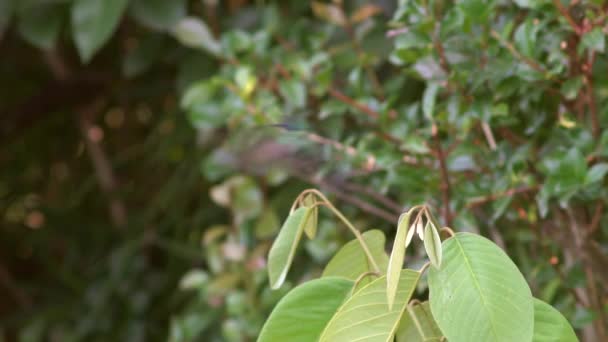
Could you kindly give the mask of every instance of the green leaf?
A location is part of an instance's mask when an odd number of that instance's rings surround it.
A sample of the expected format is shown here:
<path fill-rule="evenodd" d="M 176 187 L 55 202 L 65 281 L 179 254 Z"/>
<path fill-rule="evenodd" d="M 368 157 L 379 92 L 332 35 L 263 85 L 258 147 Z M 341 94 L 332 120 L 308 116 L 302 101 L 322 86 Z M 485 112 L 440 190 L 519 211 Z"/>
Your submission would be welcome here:
<path fill-rule="evenodd" d="M 204 50 L 214 55 L 219 55 L 221 51 L 221 45 L 213 36 L 206 24 L 198 18 L 194 17 L 186 17 L 179 21 L 172 29 L 172 33 L 179 42 L 185 46 L 192 48 Z"/>
<path fill-rule="evenodd" d="M 406 244 L 406 239 L 410 223 L 410 218 L 414 208 L 413 208 L 408 211 L 400 215 L 396 234 L 391 253 L 387 270 L 387 282 L 386 280 L 387 287 L 386 291 L 387 297 L 387 302 L 390 309 L 394 303 L 401 271 L 402 270 L 405 256 Z"/>
<path fill-rule="evenodd" d="M 313 195 L 310 194 L 304 197 L 303 202 L 304 206 L 312 208 L 308 216 L 307 216 L 304 228 L 304 232 L 309 239 L 313 239 L 316 235 L 318 222 L 318 206 L 315 205 L 316 201 Z"/>
<path fill-rule="evenodd" d="M 502 249 L 486 238 L 468 233 L 459 233 L 443 242 L 444 261 L 440 269 L 430 268 L 428 277 L 431 310 L 439 327 L 449 341 L 528 341 L 532 340 L 534 311 L 531 292 L 523 276 L 515 265 Z"/>
<path fill-rule="evenodd" d="M 543 188 L 548 196 L 556 196 L 569 197 L 573 193 L 578 190 L 584 185 L 587 178 L 588 169 L 585 158 L 577 148 L 573 147 L 566 153 L 557 157 L 554 161 L 545 160 L 548 176 Z"/>
<path fill-rule="evenodd" d="M 327 325 L 318 342 L 341 342 L 364 341 L 372 342 L 391 341 L 393 337 L 401 317 L 407 304 L 415 289 L 420 276 L 419 272 L 407 269 L 401 273 L 396 299 L 393 306 L 389 310 L 386 292 L 386 277 L 384 276 L 375 280 L 357 292 L 344 303 Z"/>
<path fill-rule="evenodd" d="M 276 289 L 280 287 L 283 283 L 294 257 L 295 251 L 302 235 L 304 225 L 306 216 L 309 214 L 310 208 L 300 207 L 290 214 L 282 227 L 269 252 L 268 261 L 268 271 L 271 288 Z"/>
<path fill-rule="evenodd" d="M 338 276 L 353 280 L 356 280 L 361 274 L 374 271 L 362 247 L 357 239 L 353 239 L 346 244 L 334 255 L 325 268 L 321 277 L 332 276 Z M 377 262 L 381 272 L 386 272 L 388 261 L 388 256 L 384 250 L 385 240 L 385 236 L 383 232 L 379 230 L 371 230 L 363 233 L 362 236 L 376 262 Z M 374 278 L 368 277 L 358 283 L 364 285 L 370 282 Z"/>
<path fill-rule="evenodd" d="M 435 83 L 430 83 L 425 90 L 423 96 L 423 102 L 422 107 L 424 115 L 429 119 L 434 117 L 434 108 L 435 106 L 437 93 L 439 89 L 439 85 Z"/>
<path fill-rule="evenodd" d="M 280 82 L 279 86 L 280 94 L 284 97 L 286 102 L 290 104 L 295 108 L 302 108 L 306 106 L 307 91 L 305 85 L 300 81 L 293 79 Z"/>
<path fill-rule="evenodd" d="M 29 7 L 21 11 L 18 16 L 18 30 L 21 36 L 29 43 L 41 49 L 51 49 L 55 46 L 60 30 L 64 12 L 63 7 L 55 4 L 39 4 L 41 5 Z"/>
<path fill-rule="evenodd" d="M 402 317 L 396 334 L 396 342 L 440 342 L 443 335 L 441 332 L 434 319 L 431 312 L 430 305 L 427 301 L 417 305 L 409 305 Z"/>
<path fill-rule="evenodd" d="M 581 42 L 582 46 L 587 48 L 598 52 L 603 53 L 605 49 L 605 35 L 600 27 L 597 27 L 592 30 L 584 35 Z"/>
<path fill-rule="evenodd" d="M 0 39 L 4 32 L 4 30 L 8 27 L 11 20 L 12 16 L 15 11 L 16 7 L 16 0 L 0 0 Z"/>
<path fill-rule="evenodd" d="M 574 331 L 569 323 L 561 313 L 550 305 L 538 299 L 534 298 L 534 329 L 533 342 L 551 342 L 555 341 L 564 342 L 576 342 L 578 339 Z"/>
<path fill-rule="evenodd" d="M 290 341 L 303 342 L 316 341 L 328 322 L 332 317 L 349 294 L 354 284 L 353 281 L 337 277 L 326 277 L 307 282 L 295 288 L 282 298 L 270 315 L 263 327 L 258 338 L 258 342 Z"/>
<path fill-rule="evenodd" d="M 442 249 L 441 240 L 438 232 L 436 227 L 428 220 L 426 226 L 424 230 L 424 244 L 425 250 L 432 264 L 435 268 L 439 268 L 441 264 L 442 260 Z"/>
<path fill-rule="evenodd" d="M 280 227 L 280 223 L 278 218 L 274 210 L 270 207 L 266 207 L 262 212 L 256 224 L 255 229 L 255 234 L 257 238 L 267 238 L 274 235 L 278 231 Z"/>
<path fill-rule="evenodd" d="M 583 85 L 583 78 L 581 76 L 577 77 L 571 78 L 564 82 L 561 87 L 561 92 L 567 100 L 572 100 L 576 98 L 582 85 Z"/>
<path fill-rule="evenodd" d="M 77 0 L 72 4 L 71 13 L 71 22 L 73 38 L 82 61 L 86 63 L 90 61 L 97 51 L 108 41 L 118 25 L 129 0 L 108 0 L 104 1 L 92 0 Z"/>
<path fill-rule="evenodd" d="M 143 25 L 156 30 L 166 30 L 172 27 L 181 19 L 186 15 L 186 2 L 183 0 L 132 0 L 130 4 L 130 11 L 132 15 L 137 21 Z"/>
<path fill-rule="evenodd" d="M 527 56 L 533 57 L 535 52 L 536 43 L 537 25 L 534 24 L 532 18 L 528 18 L 516 29 L 514 36 L 514 41 L 517 49 L 523 54 Z"/>
<path fill-rule="evenodd" d="M 586 175 L 585 182 L 585 184 L 589 184 L 597 182 L 602 181 L 604 177 L 608 171 L 608 163 L 600 163 L 593 165 L 588 171 Z"/>

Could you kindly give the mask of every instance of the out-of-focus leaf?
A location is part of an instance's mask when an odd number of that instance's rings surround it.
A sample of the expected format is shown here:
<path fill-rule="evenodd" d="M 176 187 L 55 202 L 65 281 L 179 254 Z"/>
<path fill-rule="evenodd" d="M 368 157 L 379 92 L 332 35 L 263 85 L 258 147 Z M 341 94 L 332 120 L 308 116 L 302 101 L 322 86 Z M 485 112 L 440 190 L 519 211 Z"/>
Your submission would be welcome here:
<path fill-rule="evenodd" d="M 382 8 L 376 5 L 372 4 L 365 4 L 360 7 L 353 13 L 352 12 L 350 21 L 353 23 L 358 23 L 367 19 L 377 14 L 382 13 Z"/>
<path fill-rule="evenodd" d="M 532 341 L 535 342 L 548 342 L 552 341 L 569 342 L 576 342 L 578 339 L 572 327 L 562 314 L 550 305 L 538 299 L 534 298 L 534 333 Z"/>
<path fill-rule="evenodd" d="M 572 100 L 576 98 L 582 85 L 583 85 L 583 78 L 581 77 L 574 77 L 576 78 L 571 78 L 564 82 L 561 87 L 561 91 L 565 98 L 569 100 Z"/>
<path fill-rule="evenodd" d="M 338 276 L 353 280 L 357 280 L 364 273 L 374 271 L 358 239 L 353 239 L 343 246 L 332 258 L 328 263 L 323 272 L 322 277 L 331 276 Z M 371 230 L 363 233 L 362 236 L 376 262 L 377 262 L 381 272 L 385 274 L 388 264 L 388 256 L 385 251 L 384 246 L 386 238 L 381 230 Z M 367 284 L 374 278 L 370 276 L 363 279 L 359 282 L 359 286 Z"/>
<path fill-rule="evenodd" d="M 597 27 L 592 30 L 584 35 L 581 42 L 582 46 L 583 46 L 591 50 L 603 53 L 605 49 L 605 34 L 600 27 Z"/>
<path fill-rule="evenodd" d="M 117 27 L 129 0 L 108 0 L 104 1 L 92 0 L 75 0 L 72 5 L 71 12 L 71 25 L 73 38 L 79 53 L 81 60 L 87 64 L 97 52 L 109 39 Z"/>
<path fill-rule="evenodd" d="M 305 219 L 311 209 L 304 207 L 300 207 L 290 214 L 283 225 L 269 252 L 268 259 L 268 271 L 271 287 L 275 289 L 279 288 L 283 283 L 290 267 L 298 244 L 302 235 L 304 227 Z"/>
<path fill-rule="evenodd" d="M 205 272 L 197 269 L 194 269 L 185 274 L 180 281 L 180 288 L 188 290 L 189 289 L 197 289 L 208 283 L 209 279 L 209 275 Z"/>
<path fill-rule="evenodd" d="M 399 281 L 403 266 L 405 257 L 406 243 L 406 238 L 408 233 L 408 229 L 410 229 L 410 219 L 414 209 L 413 208 L 400 216 L 398 222 L 397 230 L 387 269 L 386 283 L 387 287 L 386 292 L 389 310 L 392 308 L 397 290 Z"/>
<path fill-rule="evenodd" d="M 488 239 L 469 233 L 459 233 L 443 242 L 444 261 L 439 269 L 430 268 L 428 277 L 429 287 L 429 300 L 433 316 L 441 330 L 450 341 L 528 341 L 532 339 L 534 323 L 534 312 L 531 292 L 523 276 L 513 262 L 501 249 Z M 455 315 L 454 312 L 467 312 L 467 315 Z"/>
<path fill-rule="evenodd" d="M 588 170 L 588 171 L 586 175 L 585 182 L 585 184 L 590 184 L 601 181 L 604 177 L 608 171 L 608 163 L 599 163 L 594 165 Z"/>
<path fill-rule="evenodd" d="M 375 280 L 357 292 L 343 304 L 326 326 L 318 342 L 349 342 L 358 340 L 377 341 L 391 341 L 407 304 L 415 289 L 420 276 L 420 272 L 406 269 L 401 272 L 398 287 L 393 305 L 389 308 L 386 291 L 387 287 L 385 275 Z"/>
<path fill-rule="evenodd" d="M 306 104 L 307 91 L 305 85 L 300 81 L 291 79 L 293 80 L 287 80 L 280 83 L 279 88 L 282 95 L 288 103 L 292 104 L 293 108 L 303 108 Z"/>
<path fill-rule="evenodd" d="M 401 147 L 411 152 L 419 154 L 427 154 L 431 151 L 426 143 L 426 140 L 419 136 L 415 135 L 409 135 L 405 140 Z"/>
<path fill-rule="evenodd" d="M 194 17 L 185 17 L 178 22 L 172 29 L 172 33 L 180 43 L 188 47 L 205 50 L 214 55 L 219 55 L 221 51 L 221 44 L 217 41 L 216 41 L 208 27 L 201 19 Z"/>
<path fill-rule="evenodd" d="M 345 25 L 347 20 L 341 8 L 336 5 L 332 4 L 323 3 L 318 1 L 313 1 L 311 4 L 314 14 L 318 17 L 331 23 L 341 26 Z"/>
<path fill-rule="evenodd" d="M 354 284 L 352 280 L 336 277 L 325 277 L 307 282 L 295 288 L 281 299 L 268 318 L 258 338 L 257 342 L 292 341 L 298 341 L 305 342 L 317 340 L 328 322 L 334 315 L 340 306 L 349 294 Z"/>
<path fill-rule="evenodd" d="M 15 11 L 16 6 L 15 5 L 15 0 L 2 0 L 0 3 L 0 37 L 2 37 L 4 31 L 8 26 L 11 20 L 12 16 Z"/>
<path fill-rule="evenodd" d="M 18 30 L 22 37 L 31 44 L 41 49 L 49 49 L 53 48 L 57 40 L 64 17 L 63 5 L 52 4 L 41 4 L 35 7 L 29 7 L 18 14 Z"/>
<path fill-rule="evenodd" d="M 536 42 L 536 35 L 537 31 L 533 22 L 533 18 L 528 18 L 519 26 L 515 32 L 514 37 L 515 45 L 519 51 L 525 55 L 530 57 L 534 56 L 535 52 Z"/>
<path fill-rule="evenodd" d="M 262 212 L 259 218 L 255 228 L 256 237 L 261 238 L 267 238 L 274 235 L 278 231 L 280 227 L 280 223 L 278 218 L 274 210 L 270 207 L 266 207 Z"/>
<path fill-rule="evenodd" d="M 186 15 L 186 0 L 131 0 L 130 5 L 130 9 L 131 13 L 136 20 L 142 24 L 153 29 L 160 30 L 166 30 L 172 27 L 181 19 Z"/>
<path fill-rule="evenodd" d="M 439 89 L 439 85 L 435 83 L 429 83 L 424 91 L 422 107 L 424 115 L 431 120 L 435 114 L 435 105 L 436 101 L 437 93 Z"/>
<path fill-rule="evenodd" d="M 443 335 L 435 322 L 431 312 L 430 305 L 427 301 L 420 304 L 414 305 L 410 304 L 406 309 L 401 319 L 396 335 L 396 342 L 440 342 Z"/>

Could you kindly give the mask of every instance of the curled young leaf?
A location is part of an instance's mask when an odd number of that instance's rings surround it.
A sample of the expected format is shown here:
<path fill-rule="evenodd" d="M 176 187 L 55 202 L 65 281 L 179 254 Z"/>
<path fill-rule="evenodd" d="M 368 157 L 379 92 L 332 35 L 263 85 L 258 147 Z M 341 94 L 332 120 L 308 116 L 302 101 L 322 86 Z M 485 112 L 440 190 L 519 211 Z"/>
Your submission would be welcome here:
<path fill-rule="evenodd" d="M 425 228 L 424 239 L 423 238 L 425 250 L 432 264 L 435 268 L 439 268 L 441 264 L 442 258 L 442 249 L 440 236 L 436 227 L 428 220 Z"/>
<path fill-rule="evenodd" d="M 387 270 L 386 285 L 387 283 L 387 302 L 390 311 L 394 302 L 400 276 L 404 261 L 406 246 L 406 237 L 410 223 L 410 218 L 415 208 L 413 208 L 408 211 L 399 217 L 397 230 L 393 246 L 391 253 Z"/>
<path fill-rule="evenodd" d="M 410 226 L 407 232 L 407 234 L 405 244 L 405 248 L 407 248 L 411 242 L 415 232 L 416 232 L 416 228 L 417 220 L 415 223 Z"/>
<path fill-rule="evenodd" d="M 276 289 L 282 285 L 292 262 L 295 252 L 303 231 L 305 221 L 311 209 L 304 207 L 300 207 L 290 214 L 282 227 L 269 252 L 268 259 L 268 271 L 271 288 Z"/>
<path fill-rule="evenodd" d="M 423 225 L 422 218 L 419 218 L 416 223 L 416 232 L 420 240 L 424 240 L 425 231 L 425 227 Z M 428 223 L 427 224 L 428 226 Z"/>
<path fill-rule="evenodd" d="M 304 197 L 303 202 L 303 206 L 311 209 L 305 220 L 304 229 L 305 234 L 309 239 L 313 239 L 316 235 L 318 222 L 318 206 L 315 205 L 316 203 L 314 195 L 309 194 Z"/>

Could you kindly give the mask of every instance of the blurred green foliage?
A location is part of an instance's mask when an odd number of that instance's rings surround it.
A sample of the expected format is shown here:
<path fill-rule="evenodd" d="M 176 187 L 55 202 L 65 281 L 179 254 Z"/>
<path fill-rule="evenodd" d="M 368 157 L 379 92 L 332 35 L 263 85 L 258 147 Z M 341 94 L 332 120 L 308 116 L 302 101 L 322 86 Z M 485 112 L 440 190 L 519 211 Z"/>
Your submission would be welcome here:
<path fill-rule="evenodd" d="M 589 339 L 605 337 L 608 273 L 605 175 L 608 170 L 608 67 L 605 49 L 607 7 L 603 1 L 494 0 L 432 1 L 278 1 L 0 0 L 1 107 L 0 255 L 0 329 L 6 340 L 111 340 L 253 341 L 266 317 L 283 292 L 269 291 L 264 262 L 270 241 L 298 192 L 311 185 L 333 195 L 360 229 L 379 228 L 392 234 L 401 210 L 425 202 L 440 210 L 442 224 L 487 235 L 508 251 L 527 278 L 535 295 L 559 309 Z M 321 211 L 317 238 L 308 241 L 288 279 L 292 285 L 321 273 L 319 266 L 349 237 L 331 228 L 338 224 Z M 408 258 L 408 263 L 423 263 L 420 250 Z"/>

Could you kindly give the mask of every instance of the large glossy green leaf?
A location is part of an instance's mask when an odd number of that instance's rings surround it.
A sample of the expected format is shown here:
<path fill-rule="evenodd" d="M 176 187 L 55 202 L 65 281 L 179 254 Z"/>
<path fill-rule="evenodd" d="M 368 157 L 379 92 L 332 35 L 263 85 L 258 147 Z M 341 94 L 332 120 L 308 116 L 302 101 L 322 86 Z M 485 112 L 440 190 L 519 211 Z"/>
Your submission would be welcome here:
<path fill-rule="evenodd" d="M 353 239 L 346 244 L 334 255 L 325 268 L 322 275 L 323 277 L 332 276 L 338 276 L 353 280 L 356 280 L 361 274 L 374 271 L 362 247 L 357 239 Z M 379 230 L 371 230 L 363 233 L 362 236 L 376 262 L 383 273 L 387 271 L 388 257 L 384 249 L 385 241 L 385 236 L 383 232 Z M 375 278 L 368 277 L 361 280 L 359 285 L 366 285 Z"/>
<path fill-rule="evenodd" d="M 142 24 L 153 29 L 160 30 L 164 30 L 170 28 L 186 15 L 186 2 L 183 0 L 132 0 L 130 4 L 130 11 L 135 19 Z"/>
<path fill-rule="evenodd" d="M 420 272 L 407 269 L 402 271 L 399 281 L 399 286 L 397 290 L 394 305 L 389 310 L 386 293 L 386 277 L 384 276 L 375 280 L 358 291 L 345 302 L 327 325 L 320 338 L 319 342 L 347 342 L 358 341 L 377 342 L 392 341 L 395 332 L 402 315 L 419 279 Z"/>
<path fill-rule="evenodd" d="M 350 292 L 354 284 L 353 281 L 337 277 L 325 277 L 305 283 L 295 288 L 282 298 L 273 311 L 264 325 L 258 338 L 258 342 L 292 341 L 308 342 L 317 340 L 327 323 L 333 316 Z"/>
<path fill-rule="evenodd" d="M 538 299 L 534 298 L 534 329 L 533 342 L 548 342 L 552 341 L 567 342 L 576 342 L 578 339 L 572 327 L 563 315 L 557 310 L 550 305 Z"/>
<path fill-rule="evenodd" d="M 103 1 L 95 0 L 77 0 L 72 4 L 71 13 L 71 19 L 73 38 L 82 61 L 87 63 L 94 55 L 105 43 L 111 36 L 117 27 L 128 2 L 128 0 L 107 0 Z"/>
<path fill-rule="evenodd" d="M 37 6 L 31 6 L 21 11 L 18 16 L 18 30 L 20 34 L 26 41 L 35 46 L 42 49 L 50 49 L 54 47 L 60 31 L 62 21 L 64 18 L 64 8 L 60 5 L 49 3 L 51 4 L 40 4 Z"/>
<path fill-rule="evenodd" d="M 429 302 L 425 302 L 418 305 L 410 305 L 406 310 L 401 319 L 396 335 L 396 342 L 439 342 L 443 336 L 432 315 Z"/>
<path fill-rule="evenodd" d="M 305 221 L 311 209 L 306 207 L 300 207 L 290 214 L 283 225 L 269 252 L 268 261 L 268 271 L 271 288 L 276 289 L 282 285 L 292 262 L 297 246 L 301 238 Z"/>
<path fill-rule="evenodd" d="M 412 212 L 412 208 L 408 212 L 404 213 L 399 217 L 397 230 L 387 269 L 387 288 L 386 292 L 388 305 L 390 309 L 394 302 L 401 271 L 402 270 L 405 256 L 406 243 L 406 239 L 410 223 L 410 219 Z"/>
<path fill-rule="evenodd" d="M 428 278 L 430 295 L 429 299 L 433 315 L 438 325 L 449 341 L 528 341 L 532 340 L 534 311 L 531 292 L 522 274 L 507 255 L 491 241 L 478 235 L 467 233 L 459 233 L 443 242 L 443 263 L 439 269 L 430 268 Z"/>

